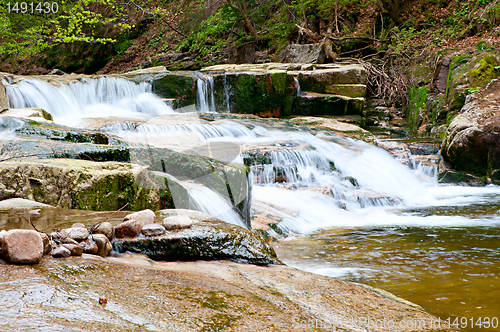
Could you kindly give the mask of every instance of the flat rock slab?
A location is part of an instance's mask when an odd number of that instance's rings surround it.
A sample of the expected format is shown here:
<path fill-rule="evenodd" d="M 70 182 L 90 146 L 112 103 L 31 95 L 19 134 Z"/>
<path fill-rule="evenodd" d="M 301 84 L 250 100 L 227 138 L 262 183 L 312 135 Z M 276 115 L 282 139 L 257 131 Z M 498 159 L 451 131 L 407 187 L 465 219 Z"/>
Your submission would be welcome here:
<path fill-rule="evenodd" d="M 42 208 L 53 207 L 53 206 L 46 204 L 26 199 L 20 198 L 10 198 L 12 199 L 7 199 L 0 201 L 0 210 L 14 210 L 31 209 Z"/>
<path fill-rule="evenodd" d="M 194 225 L 190 228 L 177 231 L 173 231 L 161 236 L 144 238 L 143 237 L 120 239 L 113 242 L 113 249 L 119 253 L 130 252 L 144 254 L 155 260 L 170 261 L 181 260 L 185 261 L 196 260 L 211 260 L 224 259 L 239 260 L 259 265 L 280 264 L 273 249 L 259 233 L 255 233 L 231 224 L 216 224 L 200 223 Z"/>
<path fill-rule="evenodd" d="M 382 325 L 376 328 L 375 322 L 394 321 L 396 328 L 392 331 L 451 331 L 444 324 L 439 328 L 430 325 L 438 320 L 418 307 L 404 303 L 401 299 L 351 283 L 302 271 L 284 265 L 264 267 L 227 261 L 165 262 L 155 262 L 139 255 L 102 258 L 84 253 L 83 257 L 69 257 L 65 259 L 44 258 L 37 268 L 18 266 L 0 265 L 0 298 L 9 300 L 0 302 L 0 329 L 11 332 L 13 325 L 18 330 L 33 330 L 34 323 L 51 331 L 80 331 L 83 325 L 86 331 L 120 331 L 125 332 L 142 330 L 179 331 L 362 331 L 384 332 L 393 330 Z M 101 296 L 107 297 L 107 305 L 98 304 Z M 422 322 L 420 329 L 410 322 Z"/>

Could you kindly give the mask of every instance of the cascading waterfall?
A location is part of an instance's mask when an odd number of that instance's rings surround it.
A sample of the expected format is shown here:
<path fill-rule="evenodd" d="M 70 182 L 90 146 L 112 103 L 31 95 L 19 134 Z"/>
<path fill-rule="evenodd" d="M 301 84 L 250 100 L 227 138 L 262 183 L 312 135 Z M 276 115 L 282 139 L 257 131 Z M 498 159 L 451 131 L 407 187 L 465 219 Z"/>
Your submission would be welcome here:
<path fill-rule="evenodd" d="M 145 83 L 138 85 L 123 79 L 109 78 L 87 79 L 68 84 L 62 83 L 57 87 L 41 80 L 26 80 L 7 86 L 9 101 L 13 107 L 37 107 L 49 110 L 57 123 L 67 124 L 72 117 L 74 126 L 86 127 L 86 123 L 81 119 L 89 117 L 115 117 L 99 128 L 118 135 L 131 142 L 139 142 L 138 135 L 147 138 L 148 144 L 156 145 L 156 141 L 167 142 L 187 142 L 187 134 L 194 134 L 195 141 L 182 144 L 179 151 L 188 151 L 195 146 L 209 142 L 229 142 L 240 146 L 244 152 L 234 160 L 241 163 L 247 158 L 254 179 L 253 198 L 253 208 L 256 213 L 266 211 L 282 220 L 279 227 L 290 233 L 308 233 L 322 228 L 425 223 L 445 225 L 461 224 L 469 219 L 435 216 L 425 218 L 397 212 L 412 207 L 451 205 L 466 205 L 487 195 L 500 193 L 498 187 L 473 188 L 437 185 L 434 166 L 415 160 L 412 170 L 394 159 L 390 154 L 383 150 L 360 141 L 332 137 L 324 134 L 313 135 L 302 132 L 289 132 L 265 129 L 248 121 L 238 122 L 226 120 L 209 122 L 198 118 L 193 114 L 176 114 L 157 97 L 150 93 L 151 86 Z M 220 216 L 227 221 L 236 223 L 234 213 L 228 202 L 220 203 L 221 197 L 202 188 L 196 188 L 190 192 L 197 209 Z M 214 111 L 213 77 L 201 76 L 198 81 L 198 99 L 200 111 Z M 259 150 L 265 160 L 252 161 L 251 150 Z M 418 176 L 427 174 L 425 181 Z"/>
<path fill-rule="evenodd" d="M 296 85 L 296 87 L 297 93 L 296 91 L 297 96 L 300 96 L 302 94 L 301 91 L 300 84 L 298 80 L 294 75 L 293 78 L 293 79 Z"/>
<path fill-rule="evenodd" d="M 231 88 L 229 84 L 227 84 L 227 76 L 225 73 L 223 76 L 223 88 L 224 98 L 224 102 L 226 106 L 226 112 L 229 113 L 230 113 L 231 110 L 230 105 L 230 93 Z"/>
<path fill-rule="evenodd" d="M 24 108 L 31 107 L 44 109 L 51 114 L 57 123 L 79 126 L 82 118 L 95 117 L 120 117 L 149 118 L 154 115 L 173 113 L 172 109 L 162 102 L 160 98 L 151 93 L 151 85 L 147 83 L 136 84 L 125 79 L 112 77 L 102 77 L 95 79 L 82 78 L 75 82 L 57 82 L 58 87 L 45 81 L 34 79 L 26 79 L 14 84 L 6 85 L 6 90 L 11 108 Z"/>
<path fill-rule="evenodd" d="M 437 184 L 437 156 L 416 156 L 407 151 L 399 162 L 384 150 L 360 141 L 319 134 L 266 129 L 249 120 L 229 121 L 206 121 L 193 114 L 176 114 L 151 92 L 151 86 L 147 84 L 138 85 L 115 77 L 69 83 L 60 83 L 58 87 L 41 80 L 26 80 L 16 83 L 5 81 L 10 105 L 14 107 L 39 107 L 51 112 L 56 123 L 88 128 L 90 124 L 84 120 L 90 117 L 109 118 L 92 127 L 115 134 L 130 142 L 142 142 L 137 137 L 144 137 L 146 143 L 157 147 L 166 142 L 179 142 L 178 151 L 194 153 L 196 146 L 228 142 L 238 147 L 239 155 L 226 161 L 244 162 L 251 168 L 250 177 L 253 181 L 252 198 L 252 214 L 257 223 L 261 217 L 278 225 L 267 231 L 273 236 L 311 234 L 311 236 L 289 237 L 276 246 L 280 256 L 287 264 L 325 275 L 348 276 L 352 280 L 372 283 L 387 274 L 390 285 L 409 285 L 408 300 L 416 293 L 410 279 L 417 279 L 419 292 L 425 287 L 430 294 L 422 303 L 445 303 L 449 307 L 469 301 L 467 314 L 475 311 L 484 316 L 498 312 L 498 297 L 494 297 L 498 284 L 497 275 L 499 251 L 497 243 L 500 221 L 500 190 L 499 186 L 472 187 Z M 193 182 L 176 180 L 184 194 L 177 207 L 197 209 L 231 223 L 244 226 L 243 221 L 232 205 L 237 186 L 231 187 L 231 195 L 212 190 Z M 201 75 L 198 84 L 198 111 L 215 112 L 213 78 Z M 11 136 L 22 124 L 20 120 L 0 116 L 0 139 L 16 139 Z M 475 305 L 467 296 L 470 292 L 478 292 L 480 299 Z M 224 99 L 228 107 L 230 90 L 224 86 Z M 359 275 L 372 273 L 373 279 L 359 279 Z M 491 302 L 489 311 L 480 312 L 482 306 Z M 297 94 L 301 93 L 296 77 Z M 194 136 L 194 141 L 188 141 L 188 136 Z M 439 284 L 437 293 L 432 287 Z M 458 290 L 450 291 L 450 284 Z M 490 298 L 481 298 L 486 293 Z"/>
<path fill-rule="evenodd" d="M 216 112 L 214 96 L 214 77 L 204 75 L 197 78 L 197 111 L 203 113 Z"/>

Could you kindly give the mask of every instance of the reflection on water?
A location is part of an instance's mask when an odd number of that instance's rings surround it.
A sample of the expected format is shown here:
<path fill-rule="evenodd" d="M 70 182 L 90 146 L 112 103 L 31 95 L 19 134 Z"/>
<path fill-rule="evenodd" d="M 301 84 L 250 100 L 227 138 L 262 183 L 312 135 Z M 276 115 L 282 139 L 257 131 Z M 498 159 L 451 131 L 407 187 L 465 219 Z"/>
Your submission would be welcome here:
<path fill-rule="evenodd" d="M 500 319 L 500 226 L 490 227 L 378 227 L 358 229 L 337 229 L 327 230 L 305 237 L 292 238 L 279 243 L 276 248 L 279 257 L 288 264 L 316 273 L 368 284 L 384 289 L 420 305 L 429 312 L 443 319 L 460 317 L 496 317 Z M 470 328 L 466 331 L 479 331 L 484 329 Z M 489 331 L 500 331 L 500 328 L 496 329 L 490 328 Z"/>
<path fill-rule="evenodd" d="M 0 229 L 33 229 L 30 220 L 38 231 L 49 232 L 59 228 L 65 228 L 70 227 L 75 223 L 82 223 L 88 226 L 104 221 L 109 217 L 108 221 L 115 225 L 119 224 L 127 214 L 132 213 L 128 211 L 111 212 L 107 211 L 89 211 L 65 209 L 53 208 L 42 208 L 44 209 L 21 210 L 0 210 Z"/>

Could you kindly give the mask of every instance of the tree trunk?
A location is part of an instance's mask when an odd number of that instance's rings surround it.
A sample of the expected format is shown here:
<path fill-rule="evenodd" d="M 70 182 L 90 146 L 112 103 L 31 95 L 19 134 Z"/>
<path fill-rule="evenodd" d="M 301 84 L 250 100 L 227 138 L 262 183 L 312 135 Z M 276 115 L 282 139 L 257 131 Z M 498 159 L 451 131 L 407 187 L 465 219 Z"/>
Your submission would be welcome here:
<path fill-rule="evenodd" d="M 254 27 L 253 26 L 252 22 L 248 16 L 246 12 L 246 7 L 239 0 L 235 0 L 237 3 L 237 5 L 233 4 L 233 0 L 226 0 L 229 6 L 233 9 L 239 12 L 242 16 L 245 22 L 246 27 L 252 36 L 257 37 L 257 33 Z"/>

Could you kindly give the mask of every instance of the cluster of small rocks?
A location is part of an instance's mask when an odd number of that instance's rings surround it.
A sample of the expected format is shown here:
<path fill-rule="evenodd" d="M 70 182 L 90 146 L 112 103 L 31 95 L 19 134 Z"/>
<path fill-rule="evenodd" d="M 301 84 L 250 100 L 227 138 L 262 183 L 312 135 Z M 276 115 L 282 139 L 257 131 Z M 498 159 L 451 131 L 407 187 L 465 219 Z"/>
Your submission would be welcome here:
<path fill-rule="evenodd" d="M 123 222 L 116 226 L 106 221 L 91 227 L 87 227 L 81 223 L 75 223 L 70 228 L 58 230 L 47 235 L 38 231 L 18 229 L 8 231 L 0 230 L 0 238 L 1 256 L 8 262 L 14 264 L 34 264 L 39 263 L 43 255 L 50 255 L 56 258 L 75 256 L 80 256 L 84 253 L 98 255 L 104 257 L 108 256 L 112 249 L 111 241 L 115 238 L 133 237 L 141 235 L 146 236 L 160 236 L 171 230 L 190 228 L 194 223 L 188 216 L 176 215 L 170 216 L 164 219 L 161 224 L 155 223 L 156 219 L 155 213 L 149 209 L 130 214 L 124 217 Z"/>

